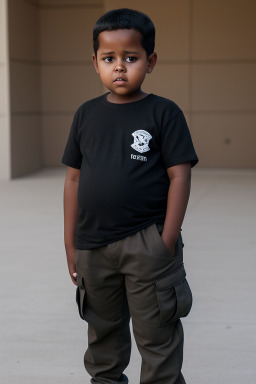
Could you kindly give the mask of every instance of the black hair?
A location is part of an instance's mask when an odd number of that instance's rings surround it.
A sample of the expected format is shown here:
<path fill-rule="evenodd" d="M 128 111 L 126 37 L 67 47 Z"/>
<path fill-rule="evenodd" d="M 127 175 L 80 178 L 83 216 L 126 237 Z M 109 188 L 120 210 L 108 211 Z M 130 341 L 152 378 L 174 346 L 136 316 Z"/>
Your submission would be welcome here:
<path fill-rule="evenodd" d="M 141 44 L 147 53 L 147 57 L 154 52 L 155 40 L 155 29 L 154 25 L 152 21 L 148 16 L 143 13 L 139 11 L 125 8 L 121 8 L 119 9 L 115 9 L 108 12 L 101 16 L 96 23 L 93 29 L 93 47 L 95 55 L 97 56 L 97 52 L 99 48 L 99 34 L 104 31 L 110 31 L 120 29 L 134 29 L 141 33 Z"/>

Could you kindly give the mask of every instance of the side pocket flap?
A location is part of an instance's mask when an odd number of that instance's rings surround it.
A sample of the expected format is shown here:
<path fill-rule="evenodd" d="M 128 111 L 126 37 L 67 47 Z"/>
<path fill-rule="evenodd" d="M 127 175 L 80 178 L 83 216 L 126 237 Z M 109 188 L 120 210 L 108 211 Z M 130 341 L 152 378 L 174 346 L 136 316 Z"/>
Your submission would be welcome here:
<path fill-rule="evenodd" d="M 85 311 L 86 303 L 86 294 L 85 287 L 84 283 L 83 278 L 81 275 L 77 274 L 77 278 L 76 280 L 78 284 L 77 288 L 76 289 L 76 300 L 79 312 L 80 317 L 84 320 L 85 320 L 85 315 L 86 309 Z"/>
<path fill-rule="evenodd" d="M 185 278 L 186 276 L 186 274 L 183 263 L 179 268 L 170 275 L 167 276 L 155 281 L 156 287 L 158 291 L 159 291 L 171 288 L 177 285 L 182 282 Z"/>
<path fill-rule="evenodd" d="M 80 306 L 80 300 L 81 302 L 80 295 L 80 290 L 78 286 L 76 289 L 76 302 L 77 304 L 80 317 L 83 319 L 83 317 Z"/>

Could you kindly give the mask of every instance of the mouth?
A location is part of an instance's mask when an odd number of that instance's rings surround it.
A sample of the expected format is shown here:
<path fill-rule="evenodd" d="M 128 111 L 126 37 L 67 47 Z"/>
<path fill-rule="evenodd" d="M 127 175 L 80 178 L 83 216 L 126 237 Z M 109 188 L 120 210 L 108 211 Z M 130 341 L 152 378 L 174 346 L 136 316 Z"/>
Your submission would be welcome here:
<path fill-rule="evenodd" d="M 115 82 L 127 82 L 127 80 L 123 78 L 118 78 L 113 81 Z"/>

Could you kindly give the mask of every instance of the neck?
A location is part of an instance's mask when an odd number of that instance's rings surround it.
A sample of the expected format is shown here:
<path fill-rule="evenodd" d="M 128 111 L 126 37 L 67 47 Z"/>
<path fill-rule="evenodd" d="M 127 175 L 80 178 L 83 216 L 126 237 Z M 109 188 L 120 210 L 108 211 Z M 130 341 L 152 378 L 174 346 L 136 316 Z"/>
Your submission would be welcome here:
<path fill-rule="evenodd" d="M 130 102 L 137 101 L 147 96 L 148 94 L 144 92 L 140 89 L 140 90 L 128 95 L 117 95 L 111 92 L 107 95 L 107 100 L 110 102 L 119 104 L 128 103 Z"/>

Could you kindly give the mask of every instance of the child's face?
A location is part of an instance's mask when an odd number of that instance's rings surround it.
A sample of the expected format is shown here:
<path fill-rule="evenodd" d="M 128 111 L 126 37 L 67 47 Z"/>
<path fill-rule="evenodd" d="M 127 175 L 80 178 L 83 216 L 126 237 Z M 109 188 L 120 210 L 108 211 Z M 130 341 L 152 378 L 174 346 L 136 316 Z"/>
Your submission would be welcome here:
<path fill-rule="evenodd" d="M 137 30 L 131 29 L 120 29 L 118 30 L 101 32 L 99 35 L 99 48 L 97 52 L 97 58 L 93 54 L 93 60 L 96 71 L 100 76 L 102 82 L 111 92 L 109 99 L 113 102 L 122 103 L 133 101 L 143 97 L 143 93 L 141 90 L 141 86 L 147 73 L 151 73 L 156 62 L 156 53 L 152 53 L 148 59 L 145 49 L 141 46 L 141 35 Z"/>

